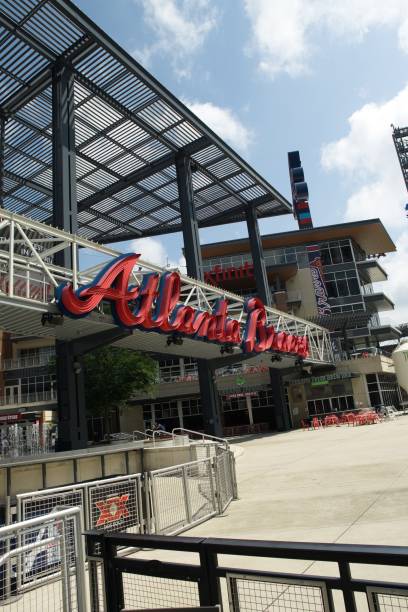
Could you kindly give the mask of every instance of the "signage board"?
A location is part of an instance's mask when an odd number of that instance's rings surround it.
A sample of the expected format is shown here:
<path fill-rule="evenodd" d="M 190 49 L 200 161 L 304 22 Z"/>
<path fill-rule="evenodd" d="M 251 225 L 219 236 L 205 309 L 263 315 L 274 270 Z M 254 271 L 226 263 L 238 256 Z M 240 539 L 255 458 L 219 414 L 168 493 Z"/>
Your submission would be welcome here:
<path fill-rule="evenodd" d="M 315 294 L 317 309 L 319 315 L 329 315 L 331 312 L 331 308 L 328 300 L 328 296 L 323 274 L 323 269 L 319 247 L 315 245 L 306 246 L 307 250 L 310 270 Z"/>
<path fill-rule="evenodd" d="M 92 282 L 75 290 L 70 283 L 64 282 L 56 290 L 56 303 L 63 314 L 75 318 L 87 317 L 104 300 L 110 302 L 113 316 L 116 323 L 123 328 L 177 334 L 196 340 L 207 341 L 223 345 L 227 344 L 240 347 L 245 353 L 261 353 L 267 351 L 281 352 L 305 358 L 309 355 L 308 336 L 301 336 L 275 330 L 274 325 L 267 325 L 267 313 L 263 303 L 258 297 L 250 297 L 245 301 L 244 310 L 247 318 L 241 331 L 241 322 L 228 316 L 228 301 L 223 298 L 216 298 L 211 312 L 201 310 L 180 302 L 181 280 L 178 272 L 149 272 L 144 274 L 140 286 L 128 286 L 133 269 L 140 257 L 140 254 L 130 253 L 119 256 L 104 267 Z"/>

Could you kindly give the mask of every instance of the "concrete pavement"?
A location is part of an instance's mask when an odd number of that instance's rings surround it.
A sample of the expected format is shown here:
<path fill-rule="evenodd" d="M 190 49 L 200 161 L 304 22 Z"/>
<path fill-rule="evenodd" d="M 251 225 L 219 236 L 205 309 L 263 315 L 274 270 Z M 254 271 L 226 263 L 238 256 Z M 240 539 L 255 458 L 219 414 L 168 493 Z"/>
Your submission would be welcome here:
<path fill-rule="evenodd" d="M 230 505 L 224 516 L 211 520 L 189 531 L 187 535 L 302 541 L 408 545 L 408 415 L 376 425 L 354 427 L 332 427 L 324 430 L 306 431 L 297 430 L 282 434 L 265 436 L 243 441 L 233 446 L 240 450 L 236 459 L 240 499 Z"/>

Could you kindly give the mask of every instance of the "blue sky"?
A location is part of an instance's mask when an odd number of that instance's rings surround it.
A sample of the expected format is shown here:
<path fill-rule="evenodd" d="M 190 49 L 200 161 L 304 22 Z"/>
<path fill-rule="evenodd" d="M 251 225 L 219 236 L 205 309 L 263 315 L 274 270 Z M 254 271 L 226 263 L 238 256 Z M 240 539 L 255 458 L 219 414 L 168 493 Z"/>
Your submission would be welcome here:
<path fill-rule="evenodd" d="M 383 260 L 391 278 L 384 288 L 396 302 L 397 310 L 388 319 L 396 322 L 408 319 L 408 298 L 405 294 L 405 266 L 408 262 L 408 232 L 403 207 L 408 198 L 392 143 L 390 123 L 408 126 L 408 3 L 404 0 L 343 0 L 340 4 L 327 0 L 117 0 L 76 0 L 77 5 L 208 123 L 288 198 L 290 194 L 286 152 L 299 148 L 309 188 L 311 209 L 315 225 L 320 225 L 379 216 L 398 245 L 399 253 Z M 144 243 L 144 257 L 177 262 L 180 256 L 181 235 Z M 293 218 L 287 216 L 260 222 L 263 233 L 297 228 Z M 225 227 L 201 231 L 202 242 L 225 239 Z M 242 223 L 231 227 L 233 236 L 246 236 L 246 229 Z"/>

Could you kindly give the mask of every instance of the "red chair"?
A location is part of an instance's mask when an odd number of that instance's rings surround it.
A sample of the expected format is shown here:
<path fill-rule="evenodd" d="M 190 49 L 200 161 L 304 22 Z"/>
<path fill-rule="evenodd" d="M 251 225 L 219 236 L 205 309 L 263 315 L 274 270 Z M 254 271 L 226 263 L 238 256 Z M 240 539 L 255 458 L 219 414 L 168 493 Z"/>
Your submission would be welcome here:
<path fill-rule="evenodd" d="M 316 417 L 313 417 L 312 422 L 312 427 L 313 429 L 317 429 L 323 427 L 322 422 L 321 420 Z"/>
<path fill-rule="evenodd" d="M 355 415 L 352 413 L 344 413 L 342 417 L 342 421 L 343 423 L 348 425 L 348 426 L 356 424 L 355 423 Z"/>
<path fill-rule="evenodd" d="M 301 421 L 301 425 L 303 430 L 310 430 L 311 426 L 309 421 L 307 420 L 302 419 Z"/>
<path fill-rule="evenodd" d="M 331 415 L 327 415 L 324 419 L 323 423 L 325 427 L 331 426 L 335 426 L 339 425 L 339 420 L 337 416 L 332 414 Z"/>

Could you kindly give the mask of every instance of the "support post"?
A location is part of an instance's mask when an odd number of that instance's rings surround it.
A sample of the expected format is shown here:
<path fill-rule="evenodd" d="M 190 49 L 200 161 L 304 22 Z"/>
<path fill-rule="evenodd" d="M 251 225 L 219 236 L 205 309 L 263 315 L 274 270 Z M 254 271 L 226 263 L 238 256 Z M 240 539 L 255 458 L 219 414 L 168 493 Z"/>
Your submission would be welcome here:
<path fill-rule="evenodd" d="M 291 429 L 290 417 L 286 403 L 282 377 L 282 375 L 278 368 L 270 368 L 269 370 L 271 383 L 271 387 L 274 401 L 274 406 L 277 429 L 280 431 L 287 431 Z"/>
<path fill-rule="evenodd" d="M 5 143 L 5 121 L 4 116 L 0 113 L 0 208 L 4 208 L 4 165 Z"/>
<path fill-rule="evenodd" d="M 203 269 L 198 224 L 194 201 L 191 161 L 186 155 L 176 155 L 176 168 L 180 208 L 183 231 L 184 249 L 188 275 L 199 280 L 203 280 Z M 198 359 L 198 374 L 205 432 L 219 437 L 222 433 L 219 399 L 213 371 L 206 360 Z"/>
<path fill-rule="evenodd" d="M 202 258 L 199 237 L 198 223 L 196 214 L 192 181 L 192 177 L 191 160 L 185 155 L 176 155 L 176 168 L 180 208 L 183 231 L 184 246 L 188 275 L 199 280 L 203 280 Z"/>
<path fill-rule="evenodd" d="M 53 68 L 52 83 L 52 116 L 53 138 L 53 225 L 75 235 L 77 231 L 77 205 L 76 182 L 75 138 L 74 115 L 74 79 L 72 71 L 67 67 L 57 63 Z M 55 264 L 68 268 L 72 267 L 72 253 L 68 248 L 55 254 Z"/>
<path fill-rule="evenodd" d="M 75 152 L 74 107 L 74 79 L 72 71 L 67 67 L 57 63 L 53 68 L 52 81 L 52 117 L 53 139 L 53 225 L 70 233 L 77 233 L 77 208 Z M 74 354 L 72 344 L 56 340 L 56 357 L 58 408 L 58 450 L 66 450 L 87 448 L 87 427 L 85 409 L 85 394 L 83 369 L 80 357 Z M 67 248 L 55 254 L 54 259 L 56 264 L 66 268 L 72 268 L 73 260 L 71 249 Z"/>
<path fill-rule="evenodd" d="M 85 407 L 84 380 L 83 366 L 81 358 L 75 355 L 72 349 L 72 345 L 68 342 L 56 340 L 56 356 L 58 411 L 59 420 L 58 427 L 58 443 L 57 448 L 59 451 L 80 449 L 87 447 L 87 427 Z"/>
<path fill-rule="evenodd" d="M 266 306 L 271 306 L 272 302 L 267 275 L 262 244 L 256 210 L 253 206 L 247 209 L 246 216 L 247 225 L 250 245 L 253 262 L 255 279 L 257 291 L 260 298 Z"/>
<path fill-rule="evenodd" d="M 220 400 L 215 380 L 215 372 L 211 368 L 206 360 L 197 359 L 202 410 L 204 429 L 205 433 L 223 438 L 223 428 L 221 418 Z"/>

